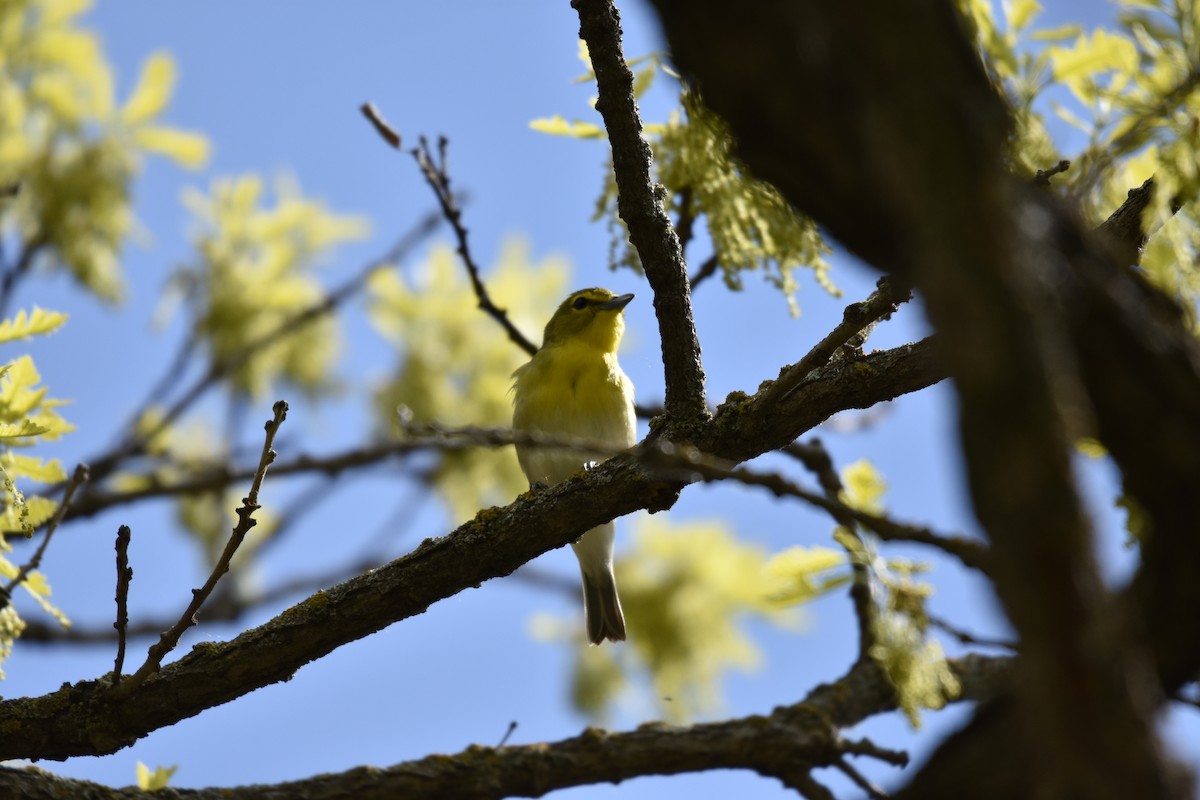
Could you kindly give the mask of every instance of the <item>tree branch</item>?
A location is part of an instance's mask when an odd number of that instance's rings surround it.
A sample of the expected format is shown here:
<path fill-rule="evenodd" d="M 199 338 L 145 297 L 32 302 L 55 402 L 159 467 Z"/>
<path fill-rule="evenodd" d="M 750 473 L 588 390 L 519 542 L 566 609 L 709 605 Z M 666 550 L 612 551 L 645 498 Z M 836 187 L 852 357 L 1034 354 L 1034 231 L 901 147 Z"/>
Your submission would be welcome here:
<path fill-rule="evenodd" d="M 347 643 L 428 609 L 433 603 L 501 575 L 507 575 L 537 555 L 575 540 L 584 530 L 635 510 L 668 508 L 674 501 L 681 481 L 662 479 L 638 464 L 634 456 L 617 456 L 589 471 L 543 491 L 526 493 L 504 508 L 486 510 L 448 536 L 427 540 L 412 552 L 373 571 L 316 594 L 268 622 L 224 643 L 205 643 L 158 671 L 127 698 L 117 698 L 107 680 L 76 683 L 47 696 L 0 701 L 0 758 L 53 758 L 114 752 L 150 732 L 275 682 L 287 680 L 297 669 Z M 713 457 L 740 461 L 781 447 L 840 410 L 868 405 L 928 386 L 942 378 L 928 341 L 877 353 L 829 369 L 785 398 L 769 420 L 741 412 L 744 394 L 717 411 L 708 442 Z"/>
<path fill-rule="evenodd" d="M 414 159 L 427 183 L 433 191 L 445 219 L 451 226 L 457 241 L 457 251 L 468 273 L 479 308 L 493 318 L 505 331 L 509 338 L 529 355 L 536 353 L 538 347 L 523 334 L 509 319 L 506 310 L 495 305 L 482 280 L 480 270 L 471 253 L 468 240 L 468 232 L 462 221 L 462 213 L 456 197 L 450 188 L 450 178 L 446 166 L 447 139 L 443 136 L 438 139 L 438 158 L 435 159 L 426 139 L 420 136 L 418 147 L 410 149 L 409 153 Z M 395 149 L 402 150 L 400 135 L 382 117 L 372 103 L 366 103 L 361 106 L 361 111 L 384 140 Z"/>
<path fill-rule="evenodd" d="M 708 104 L 729 123 L 748 166 L 865 260 L 913 280 L 925 303 L 959 398 L 959 426 L 975 510 L 992 543 L 996 588 L 1021 638 L 1022 658 L 1009 712 L 1016 721 L 1005 733 L 1026 743 L 1019 750 L 1004 739 L 964 737 L 959 744 L 977 757 L 943 771 L 942 791 L 990 783 L 990 773 L 1005 772 L 1008 784 L 1059 796 L 1174 797 L 1152 719 L 1156 698 L 1132 689 L 1146 684 L 1139 637 L 1101 582 L 1071 472 L 1068 423 L 1085 416 L 1103 365 L 1113 392 L 1164 360 L 1142 350 L 1143 366 L 1118 378 L 1112 368 L 1113 352 L 1126 344 L 1118 326 L 1101 332 L 1102 315 L 1090 316 L 1091 356 L 1079 354 L 1083 336 L 1071 332 L 1070 310 L 1084 280 L 1116 286 L 1110 269 L 1083 274 L 1097 263 L 1075 216 L 1043 191 L 1008 176 L 1002 154 L 1011 122 L 952 6 L 941 3 L 798 4 L 778 0 L 734 7 L 704 0 L 655 0 L 677 65 L 698 82 Z M 1189 442 L 1200 418 L 1190 375 L 1179 357 L 1171 376 L 1179 379 L 1169 427 L 1149 404 L 1124 402 L 1125 417 L 1140 416 L 1145 456 L 1166 438 Z M 1200 589 L 1172 580 L 1178 604 L 1157 603 L 1156 625 L 1184 639 L 1173 647 L 1184 663 L 1200 651 L 1199 636 L 1165 620 L 1197 606 Z M 1195 570 L 1194 512 L 1190 545 L 1174 548 L 1174 578 Z M 1179 458 L 1183 474 L 1194 475 L 1200 455 Z M 992 758 L 989 774 L 978 770 L 984 753 Z M 1175 499 L 1172 512 L 1200 502 Z M 1106 412 L 1105 418 L 1118 430 L 1123 421 Z M 1097 339 L 1109 346 L 1103 363 Z"/>
<path fill-rule="evenodd" d="M 131 530 L 127 525 L 121 525 L 115 542 L 117 576 L 115 598 L 117 609 L 116 620 L 113 624 L 118 641 L 117 651 L 114 662 L 113 677 L 114 689 L 121 679 L 125 655 L 128 624 L 128 612 L 127 608 L 128 594 L 133 571 L 128 564 L 128 549 L 131 538 Z"/>
<path fill-rule="evenodd" d="M 708 418 L 701 353 L 692 313 L 689 284 L 681 247 L 663 204 L 663 189 L 653 184 L 650 173 L 651 150 L 642 137 L 642 126 L 633 92 L 633 76 L 623 57 L 619 14 L 611 0 L 571 0 L 580 18 L 580 36 L 587 44 L 598 87 L 597 111 L 601 113 L 612 149 L 612 161 L 618 192 L 618 211 L 629 232 L 629 240 L 636 250 L 654 295 L 654 306 L 659 324 L 665 379 L 665 412 L 668 428 L 677 428 L 679 440 L 687 440 Z M 666 438 L 677 438 L 668 430 Z"/>
<path fill-rule="evenodd" d="M 163 659 L 178 643 L 184 632 L 196 623 L 196 614 L 215 588 L 221 577 L 229 571 L 230 562 L 247 534 L 257 523 L 252 514 L 259 509 L 258 495 L 267 470 L 276 457 L 272 444 L 280 426 L 287 416 L 288 404 L 281 400 L 274 403 L 274 417 L 266 423 L 262 453 L 249 492 L 237 510 L 239 520 L 207 580 L 201 588 L 192 591 L 192 599 L 178 621 L 150 648 L 145 662 L 127 681 L 121 682 L 119 673 L 113 675 L 113 697 L 126 698 L 152 675 L 158 672 Z"/>
<path fill-rule="evenodd" d="M 810 769 L 843 763 L 847 755 L 870 757 L 900 766 L 903 756 L 862 742 L 842 740 L 839 730 L 895 708 L 894 691 L 876 665 L 860 662 L 836 682 L 819 686 L 798 704 L 778 708 L 769 715 L 679 727 L 652 723 L 622 734 L 590 729 L 573 738 L 550 743 L 493 747 L 473 746 L 455 755 L 435 755 L 385 768 L 363 768 L 270 786 L 169 790 L 177 800 L 281 800 L 298 797 L 354 797 L 358 800 L 458 798 L 465 800 L 488 800 L 514 796 L 539 797 L 559 789 L 650 775 L 668 775 L 717 769 L 747 769 L 795 788 L 811 786 Z M 58 777 L 37 769 L 0 768 L 0 791 L 30 800 L 151 800 L 158 795 L 131 788 L 117 790 Z M 964 688 L 960 700 L 981 700 L 996 694 L 1011 668 L 1011 659 L 971 655 L 948 662 Z"/>
<path fill-rule="evenodd" d="M 888 318 L 901 304 L 911 299 L 912 293 L 910 288 L 901 286 L 897 278 L 885 277 L 878 281 L 876 290 L 863 302 L 850 304 L 843 312 L 843 320 L 799 361 L 781 370 L 779 377 L 763 392 L 758 404 L 766 414 L 814 371 L 829 362 L 836 350 L 855 336 L 865 331 L 882 319 Z"/>

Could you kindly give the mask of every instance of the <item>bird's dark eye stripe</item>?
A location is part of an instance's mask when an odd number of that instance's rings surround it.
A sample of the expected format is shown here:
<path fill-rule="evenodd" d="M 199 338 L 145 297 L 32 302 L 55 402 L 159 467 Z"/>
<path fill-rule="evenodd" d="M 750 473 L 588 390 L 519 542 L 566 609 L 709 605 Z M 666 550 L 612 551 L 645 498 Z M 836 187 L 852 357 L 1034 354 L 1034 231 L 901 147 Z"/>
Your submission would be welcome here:
<path fill-rule="evenodd" d="M 581 310 L 587 306 L 589 302 L 586 297 L 581 296 L 581 297 L 576 298 L 572 305 L 574 309 Z"/>

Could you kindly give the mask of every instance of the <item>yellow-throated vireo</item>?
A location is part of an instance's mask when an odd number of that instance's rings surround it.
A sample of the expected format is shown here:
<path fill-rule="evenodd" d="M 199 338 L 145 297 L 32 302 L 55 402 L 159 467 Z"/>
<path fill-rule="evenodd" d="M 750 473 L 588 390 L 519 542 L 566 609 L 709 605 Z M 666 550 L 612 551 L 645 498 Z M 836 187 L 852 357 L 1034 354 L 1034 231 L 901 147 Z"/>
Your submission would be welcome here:
<path fill-rule="evenodd" d="M 589 288 L 572 293 L 559 307 L 546 326 L 542 346 L 527 364 L 515 370 L 513 431 L 526 434 L 537 433 L 551 439 L 575 439 L 619 449 L 630 447 L 637 442 L 632 383 L 617 363 L 617 349 L 624 330 L 623 309 L 633 298 L 632 294 L 617 295 L 603 288 Z M 613 573 L 614 523 L 610 522 L 587 531 L 572 546 L 581 566 L 588 640 L 593 644 L 626 639 L 625 624 Z M 557 484 L 584 467 L 588 458 L 579 450 L 539 446 L 526 442 L 515 445 L 520 465 L 531 484 Z"/>

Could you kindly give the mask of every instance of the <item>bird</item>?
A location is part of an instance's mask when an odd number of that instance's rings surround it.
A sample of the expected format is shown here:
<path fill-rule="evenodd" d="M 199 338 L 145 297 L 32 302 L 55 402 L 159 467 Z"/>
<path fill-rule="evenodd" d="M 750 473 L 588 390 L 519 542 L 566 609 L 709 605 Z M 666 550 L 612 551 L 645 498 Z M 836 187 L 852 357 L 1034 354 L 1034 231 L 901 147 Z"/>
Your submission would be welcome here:
<path fill-rule="evenodd" d="M 573 292 L 562 302 L 545 327 L 542 345 L 528 362 L 513 372 L 513 429 L 517 437 L 533 434 L 552 439 L 575 439 L 607 445 L 615 451 L 633 446 L 637 442 L 633 384 L 618 364 L 617 351 L 624 329 L 623 311 L 635 295 L 618 295 L 604 288 L 588 288 Z M 626 628 L 613 571 L 614 522 L 609 522 L 586 531 L 572 546 L 581 570 L 588 641 L 593 644 L 626 639 Z M 528 440 L 516 442 L 518 461 L 531 486 L 556 484 L 589 466 L 586 454 L 576 449 L 538 446 Z"/>

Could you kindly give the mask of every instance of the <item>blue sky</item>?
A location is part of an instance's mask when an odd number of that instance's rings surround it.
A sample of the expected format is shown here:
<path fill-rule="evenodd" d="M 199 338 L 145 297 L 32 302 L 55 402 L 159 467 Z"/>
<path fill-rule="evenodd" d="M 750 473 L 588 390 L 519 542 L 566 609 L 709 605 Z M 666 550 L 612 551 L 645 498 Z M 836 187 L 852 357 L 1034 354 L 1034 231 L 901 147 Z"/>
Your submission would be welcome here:
<path fill-rule="evenodd" d="M 326 271 L 331 284 L 351 275 L 432 206 L 432 197 L 409 160 L 385 148 L 357 111 L 359 103 L 372 100 L 404 135 L 448 135 L 453 178 L 471 194 L 465 216 L 479 262 L 491 264 L 509 236 L 528 239 L 535 259 L 562 253 L 573 263 L 573 286 L 602 285 L 640 295 L 628 311 L 628 342 L 621 359 L 645 403 L 660 400 L 661 370 L 649 290 L 633 273 L 606 271 L 607 232 L 590 220 L 607 145 L 548 137 L 528 129 L 530 119 L 556 113 L 587 118 L 591 87 L 572 83 L 579 72 L 576 16 L 567 2 L 312 4 L 274 2 L 181 4 L 101 1 L 86 22 L 99 31 L 124 97 L 151 51 L 169 49 L 179 64 L 179 82 L 169 121 L 208 133 L 215 146 L 213 161 L 198 176 L 152 160 L 135 188 L 138 214 L 149 236 L 123 259 L 131 293 L 123 309 L 107 309 L 59 280 L 31 282 L 17 300 L 72 312 L 68 327 L 32 350 L 54 395 L 76 399 L 67 415 L 80 429 L 61 443 L 58 454 L 68 464 L 101 450 L 167 363 L 183 331 L 177 325 L 156 331 L 151 322 L 163 281 L 189 255 L 180 188 L 243 172 L 288 173 L 336 210 L 368 216 L 375 232 L 363 243 L 342 247 Z M 515 719 L 514 744 L 575 736 L 586 722 L 566 708 L 569 657 L 563 648 L 532 641 L 527 622 L 536 612 L 573 613 L 574 602 L 504 578 L 446 600 L 422 615 L 340 650 L 279 684 L 156 733 L 116 755 L 42 766 L 118 786 L 134 782 L 134 762 L 180 766 L 174 785 L 195 786 L 272 782 L 496 743 Z M 839 321 L 843 305 L 867 296 L 877 275 L 845 258 L 835 258 L 833 278 L 847 293 L 839 302 L 801 275 L 800 318 L 791 318 L 778 292 L 750 275 L 745 292 L 732 295 L 714 280 L 697 292 L 695 306 L 712 401 L 773 376 Z M 195 553 L 173 535 L 166 505 L 107 514 L 64 530 L 44 562 L 61 605 L 80 625 L 112 621 L 112 536 L 123 521 L 134 526 L 132 614 L 179 609 L 202 577 Z M 878 425 L 862 433 L 821 432 L 839 465 L 868 457 L 888 479 L 891 512 L 948 531 L 975 531 L 959 476 L 949 393 L 940 387 L 896 402 Z M 765 712 L 844 672 L 855 646 L 848 600 L 839 594 L 811 606 L 807 630 L 798 634 L 755 628 L 766 661 L 754 675 L 733 674 L 726 682 L 726 715 Z M 265 561 L 263 579 L 269 583 L 299 571 L 320 573 L 387 525 L 399 505 L 411 501 L 392 477 L 354 480 Z M 775 550 L 794 544 L 826 544 L 830 524 L 804 507 L 729 488 L 691 487 L 670 516 L 678 521 L 734 514 L 739 535 Z M 5 696 L 39 694 L 112 669 L 111 647 L 61 651 L 20 646 L 6 666 Z M 779 785 L 748 773 L 721 773 L 562 791 L 563 798 L 659 798 L 665 790 L 697 797 L 784 797 Z M 365 400 L 352 397 L 323 409 L 296 405 L 287 438 L 299 450 L 321 454 L 360 440 L 368 426 Z M 964 571 L 938 560 L 932 610 L 982 634 L 1003 631 L 990 595 Z M 1105 464 L 1081 462 L 1108 569 L 1116 579 L 1126 566 L 1119 520 L 1109 509 L 1115 479 Z M 343 375 L 382 377 L 394 362 L 392 349 L 369 329 L 360 304 L 350 308 Z M 642 4 L 623 4 L 626 53 L 632 57 L 660 48 L 656 29 Z M 884 348 L 920 337 L 925 327 L 915 303 L 879 328 L 870 345 Z M 396 551 L 448 529 L 435 504 L 425 503 Z M 912 739 L 903 720 L 890 716 L 861 728 L 882 746 L 907 746 Z M 1189 760 L 1200 760 L 1198 715 L 1180 712 L 1170 720 Z M 961 708 L 927 716 L 918 753 L 964 718 Z M 538 566 L 574 577 L 573 558 L 563 549 L 543 556 Z M 643 102 L 646 119 L 665 118 L 671 98 L 661 89 Z M 1058 4 L 1053 19 L 1106 12 L 1101 3 Z M 648 708 L 622 708 L 609 727 L 629 728 L 647 718 Z M 183 644 L 235 635 L 234 628 L 206 625 Z M 129 659 L 135 662 L 149 642 L 135 642 Z M 250 416 L 269 417 L 269 401 Z M 890 772 L 871 770 L 885 784 Z"/>

